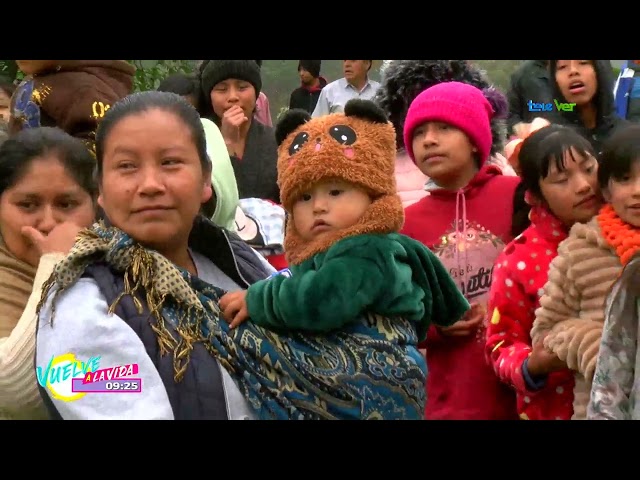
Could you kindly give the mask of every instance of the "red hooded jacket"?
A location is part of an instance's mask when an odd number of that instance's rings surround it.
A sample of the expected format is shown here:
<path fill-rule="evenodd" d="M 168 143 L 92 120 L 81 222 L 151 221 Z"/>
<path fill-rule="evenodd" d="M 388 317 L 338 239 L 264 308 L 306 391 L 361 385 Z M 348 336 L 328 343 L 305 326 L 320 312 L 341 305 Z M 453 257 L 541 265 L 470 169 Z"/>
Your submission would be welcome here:
<path fill-rule="evenodd" d="M 511 237 L 513 195 L 520 179 L 512 176 L 504 176 L 496 166 L 485 165 L 465 188 L 458 191 L 431 189 L 429 195 L 406 209 L 403 233 L 423 243 L 433 251 L 447 268 L 469 302 L 485 308 L 491 286 L 494 262 Z M 475 335 L 464 337 L 444 336 L 432 325 L 422 346 L 426 348 L 429 373 L 427 383 L 427 404 L 424 416 L 428 419 L 517 419 L 515 393 L 498 379 L 485 357 L 485 326 L 478 329 Z"/>

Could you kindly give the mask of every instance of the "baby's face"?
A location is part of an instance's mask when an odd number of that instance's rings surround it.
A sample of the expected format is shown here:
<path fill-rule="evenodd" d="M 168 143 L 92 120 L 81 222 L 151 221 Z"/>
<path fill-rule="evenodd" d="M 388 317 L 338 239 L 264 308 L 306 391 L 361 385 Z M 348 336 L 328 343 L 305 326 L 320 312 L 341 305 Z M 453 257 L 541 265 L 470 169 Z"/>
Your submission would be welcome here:
<path fill-rule="evenodd" d="M 297 232 L 306 242 L 326 233 L 346 229 L 356 224 L 363 216 L 371 203 L 369 195 L 362 189 L 352 184 L 339 180 L 329 180 L 317 184 L 303 193 L 293 206 L 293 221 Z"/>
<path fill-rule="evenodd" d="M 44 71 L 48 69 L 51 69 L 57 65 L 58 60 L 16 60 L 19 69 L 26 75 L 31 75 L 39 73 Z"/>

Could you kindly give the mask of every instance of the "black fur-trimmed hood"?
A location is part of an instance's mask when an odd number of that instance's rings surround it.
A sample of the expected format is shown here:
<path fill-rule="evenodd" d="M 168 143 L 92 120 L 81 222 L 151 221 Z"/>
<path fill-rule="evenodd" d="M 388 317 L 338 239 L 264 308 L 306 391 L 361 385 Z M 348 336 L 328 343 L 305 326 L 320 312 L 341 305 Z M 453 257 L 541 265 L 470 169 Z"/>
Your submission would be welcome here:
<path fill-rule="evenodd" d="M 384 61 L 381 71 L 381 86 L 374 100 L 385 112 L 396 129 L 396 143 L 398 148 L 404 148 L 402 137 L 404 122 L 410 103 L 424 90 L 439 83 L 450 81 L 456 81 L 466 83 L 486 91 L 492 87 L 484 72 L 477 67 L 472 65 L 466 60 L 392 60 Z M 496 115 L 491 121 L 492 141 L 491 156 L 502 151 L 506 138 L 506 124 L 504 118 L 507 112 L 507 106 L 506 99 L 502 93 L 494 90 L 490 96 L 485 94 L 496 111 Z"/>

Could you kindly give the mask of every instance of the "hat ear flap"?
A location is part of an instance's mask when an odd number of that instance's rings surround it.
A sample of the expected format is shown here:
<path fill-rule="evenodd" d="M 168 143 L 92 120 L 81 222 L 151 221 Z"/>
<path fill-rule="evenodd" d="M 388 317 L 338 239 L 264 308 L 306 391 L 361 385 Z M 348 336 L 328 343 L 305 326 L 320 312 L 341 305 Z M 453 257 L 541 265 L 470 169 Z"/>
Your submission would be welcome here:
<path fill-rule="evenodd" d="M 287 138 L 289 134 L 305 123 L 311 120 L 311 116 L 306 110 L 300 109 L 290 109 L 284 114 L 278 122 L 275 129 L 275 136 L 278 147 Z"/>
<path fill-rule="evenodd" d="M 356 99 L 351 99 L 345 104 L 344 113 L 346 117 L 355 117 L 375 123 L 387 123 L 388 119 L 385 113 L 377 104 L 370 100 Z"/>

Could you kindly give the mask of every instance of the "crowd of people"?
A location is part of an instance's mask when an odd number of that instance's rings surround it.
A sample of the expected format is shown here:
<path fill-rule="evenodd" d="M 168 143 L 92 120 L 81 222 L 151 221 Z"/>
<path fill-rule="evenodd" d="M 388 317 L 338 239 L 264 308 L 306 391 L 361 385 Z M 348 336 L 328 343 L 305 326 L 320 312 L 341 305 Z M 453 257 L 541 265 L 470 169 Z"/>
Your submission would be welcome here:
<path fill-rule="evenodd" d="M 0 419 L 258 419 L 527 420 L 637 419 L 636 359 L 640 288 L 640 125 L 621 117 L 614 105 L 615 81 L 609 60 L 528 60 L 513 75 L 509 89 L 502 93 L 479 67 L 466 60 L 392 60 L 383 62 L 380 84 L 369 78 L 373 60 L 343 60 L 343 77 L 330 82 L 321 75 L 321 60 L 299 60 L 300 87 L 291 92 L 289 108 L 274 122 L 262 87 L 261 60 L 203 60 L 193 75 L 171 75 L 153 91 L 133 92 L 134 67 L 122 60 L 17 60 L 23 80 L 0 88 L 0 120 L 6 127 L 0 141 Z M 137 393 L 60 394 L 59 379 L 47 365 L 67 354 L 81 362 L 99 357 L 101 369 L 134 364 L 141 387 Z"/>

